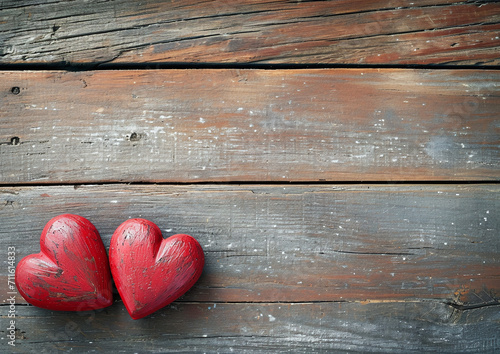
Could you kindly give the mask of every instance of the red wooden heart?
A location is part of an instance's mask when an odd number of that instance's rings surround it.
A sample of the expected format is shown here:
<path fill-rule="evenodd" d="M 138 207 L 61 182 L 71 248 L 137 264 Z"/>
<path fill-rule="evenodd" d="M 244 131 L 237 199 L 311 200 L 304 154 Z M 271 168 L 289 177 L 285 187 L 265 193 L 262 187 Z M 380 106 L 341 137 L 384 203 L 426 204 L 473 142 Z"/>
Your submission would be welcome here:
<path fill-rule="evenodd" d="M 110 250 L 110 267 L 118 291 L 131 317 L 137 319 L 147 316 L 172 302 L 182 295 L 194 285 L 201 275 L 204 264 L 204 253 L 198 242 L 191 236 L 180 234 L 163 239 L 160 229 L 153 223 L 144 219 L 130 219 L 119 226 L 112 236 Z"/>
<path fill-rule="evenodd" d="M 98 232 L 92 223 L 83 217 L 69 214 L 64 214 L 51 219 L 43 229 L 40 240 L 40 253 L 27 256 L 22 259 L 17 266 L 15 276 L 16 287 L 27 302 L 36 306 L 52 310 L 81 311 L 98 309 L 106 307 L 112 304 L 112 293 L 111 278 L 106 251 Z"/>

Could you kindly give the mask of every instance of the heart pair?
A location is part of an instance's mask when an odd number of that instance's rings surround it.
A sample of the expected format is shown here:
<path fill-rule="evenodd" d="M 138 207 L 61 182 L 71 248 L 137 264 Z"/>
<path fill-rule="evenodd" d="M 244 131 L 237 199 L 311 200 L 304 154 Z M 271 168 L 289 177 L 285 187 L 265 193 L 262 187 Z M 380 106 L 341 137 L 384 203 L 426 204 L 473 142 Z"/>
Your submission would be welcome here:
<path fill-rule="evenodd" d="M 51 219 L 42 231 L 40 242 L 40 253 L 30 255 L 22 259 L 17 266 L 15 279 L 18 290 L 29 304 L 52 310 L 80 311 L 95 310 L 109 306 L 113 303 L 111 276 L 114 280 L 119 293 L 131 317 L 137 319 L 147 316 L 172 302 L 189 290 L 200 277 L 204 264 L 204 253 L 198 242 L 191 236 L 180 234 L 163 239 L 160 229 L 153 223 L 144 219 L 130 219 L 121 224 L 112 236 L 109 254 L 109 264 L 105 248 L 97 230 L 91 222 L 80 216 L 69 214 L 64 214 Z"/>

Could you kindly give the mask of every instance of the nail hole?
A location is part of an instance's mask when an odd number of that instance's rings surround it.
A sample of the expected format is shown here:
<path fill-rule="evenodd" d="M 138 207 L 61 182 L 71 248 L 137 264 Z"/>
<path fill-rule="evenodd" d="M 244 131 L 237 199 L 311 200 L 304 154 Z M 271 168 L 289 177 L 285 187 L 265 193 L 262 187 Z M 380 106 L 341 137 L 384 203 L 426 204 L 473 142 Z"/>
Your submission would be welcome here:
<path fill-rule="evenodd" d="M 20 88 L 16 86 L 17 87 L 12 87 L 11 89 L 11 93 L 15 95 L 18 95 L 20 92 Z"/>
<path fill-rule="evenodd" d="M 458 43 L 452 43 L 451 46 L 452 47 L 456 46 Z"/>
<path fill-rule="evenodd" d="M 133 132 L 130 136 L 129 140 L 132 141 L 138 141 L 140 140 L 140 136 L 135 132 Z"/>
<path fill-rule="evenodd" d="M 18 137 L 12 137 L 10 140 L 10 144 L 13 145 L 19 145 L 20 143 L 20 138 Z"/>

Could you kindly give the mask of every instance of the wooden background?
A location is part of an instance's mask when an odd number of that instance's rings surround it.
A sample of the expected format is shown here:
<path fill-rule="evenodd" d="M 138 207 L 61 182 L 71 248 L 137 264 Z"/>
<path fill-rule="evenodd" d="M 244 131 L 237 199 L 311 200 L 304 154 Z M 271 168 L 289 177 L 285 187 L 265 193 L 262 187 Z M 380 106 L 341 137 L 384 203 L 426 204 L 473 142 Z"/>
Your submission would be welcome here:
<path fill-rule="evenodd" d="M 0 0 L 0 237 L 2 266 L 0 270 L 1 352 L 229 352 L 401 352 L 494 353 L 500 351 L 500 222 L 499 215 L 500 101 L 500 5 L 497 1 L 403 0 L 335 1 L 108 1 Z M 107 248 L 114 229 L 127 218 L 141 217 L 154 221 L 167 236 L 185 232 L 197 238 L 205 251 L 206 265 L 198 283 L 179 300 L 143 320 L 130 319 L 117 293 L 113 306 L 99 311 L 78 313 L 49 311 L 30 306 L 16 294 L 16 347 L 8 345 L 9 303 L 7 248 L 16 247 L 16 261 L 39 250 L 39 236 L 47 220 L 66 212 L 86 217 L 97 227 Z"/>

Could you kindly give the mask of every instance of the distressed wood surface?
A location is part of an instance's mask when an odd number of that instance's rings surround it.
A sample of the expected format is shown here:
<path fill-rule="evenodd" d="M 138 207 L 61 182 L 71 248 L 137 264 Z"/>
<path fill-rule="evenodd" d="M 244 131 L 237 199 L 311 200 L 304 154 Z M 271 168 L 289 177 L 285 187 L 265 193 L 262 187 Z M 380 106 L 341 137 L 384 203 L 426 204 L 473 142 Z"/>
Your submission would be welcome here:
<path fill-rule="evenodd" d="M 408 64 L 499 65 L 500 3 L 486 1 L 423 0 L 414 2 L 406 0 L 334 1 L 146 1 L 138 2 L 134 0 L 78 2 L 72 1 L 18 1 L 10 0 L 1 2 L 0 15 L 0 63 L 127 63 L 264 63 L 365 64 Z"/>
<path fill-rule="evenodd" d="M 146 319 L 134 321 L 129 318 L 122 304 L 118 302 L 111 307 L 100 312 L 82 313 L 48 312 L 32 307 L 18 307 L 18 322 L 19 344 L 10 352 L 21 353 L 31 352 L 48 353 L 73 351 L 84 352 L 107 352 L 130 353 L 139 352 L 254 353 L 268 352 L 277 353 L 347 352 L 412 353 L 432 352 L 449 353 L 496 353 L 500 348 L 498 334 L 500 330 L 500 306 L 496 306 L 458 311 L 445 304 L 436 302 L 384 303 L 329 303 L 282 304 L 274 303 L 251 304 L 239 303 L 174 303 Z"/>
<path fill-rule="evenodd" d="M 499 180 L 499 146 L 500 72 L 487 70 L 320 69 L 294 70 L 207 70 L 194 70 L 55 72 L 0 72 L 1 125 L 0 138 L 0 183 L 84 183 L 125 181 L 158 182 L 244 181 L 292 181 Z"/>
<path fill-rule="evenodd" d="M 249 353 L 272 352 L 494 353 L 500 351 L 499 135 L 500 91 L 500 3 L 496 1 L 411 0 L 323 1 L 210 1 L 0 0 L 0 85 L 0 248 L 4 250 L 0 272 L 0 352 L 228 352 Z M 80 313 L 50 311 L 28 306 L 18 293 L 14 296 L 16 347 L 8 345 L 11 304 L 6 251 L 15 246 L 16 260 L 39 251 L 39 234 L 50 217 L 69 212 L 85 216 L 98 228 L 107 249 L 116 227 L 131 217 L 144 217 L 158 224 L 165 236 L 185 232 L 197 238 L 205 251 L 206 264 L 199 282 L 179 300 L 142 320 L 132 321 L 115 289 L 115 303 L 106 309 Z M 448 70 L 399 70 L 395 67 L 446 65 Z M 10 71 L 6 70 L 64 68 L 87 71 Z M 102 70 L 171 67 L 191 70 Z M 373 67 L 369 69 L 332 69 L 341 65 Z M 398 180 L 407 184 L 379 184 Z"/>
<path fill-rule="evenodd" d="M 16 247 L 17 259 L 38 250 L 39 233 L 50 217 L 66 212 L 84 215 L 97 227 L 107 248 L 116 226 L 130 217 L 146 217 L 158 224 L 166 236 L 184 231 L 197 238 L 205 250 L 206 264 L 201 278 L 189 292 L 171 305 L 142 320 L 132 321 L 116 292 L 114 305 L 106 309 L 82 313 L 54 312 L 28 306 L 16 295 L 16 352 L 68 350 L 91 351 L 133 351 L 240 352 L 302 352 L 338 350 L 352 352 L 494 352 L 499 349 L 499 297 L 500 291 L 498 195 L 500 188 L 497 184 L 465 185 L 303 185 L 202 185 L 198 186 L 118 185 L 3 187 L 0 192 L 0 248 Z M 7 283 L 5 266 L 0 277 L 1 303 L 7 303 Z M 5 319 L 8 306 L 0 306 Z"/>
<path fill-rule="evenodd" d="M 197 238 L 206 253 L 206 265 L 202 276 L 191 292 L 185 296 L 185 301 L 224 302 L 292 302 L 440 299 L 460 305 L 482 305 L 494 303 L 500 292 L 498 194 L 500 187 L 496 185 L 385 186 L 371 185 L 339 186 L 257 186 L 160 186 L 142 185 L 67 186 L 2 188 L 0 197 L 2 228 L 0 232 L 2 249 L 15 245 L 19 258 L 38 251 L 40 231 L 50 218 L 64 212 L 80 215 L 90 220 L 98 229 L 107 249 L 114 230 L 125 220 L 136 217 L 146 218 L 158 224 L 165 237 L 183 232 Z M 2 269 L 2 276 L 7 276 L 6 269 Z"/>

